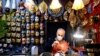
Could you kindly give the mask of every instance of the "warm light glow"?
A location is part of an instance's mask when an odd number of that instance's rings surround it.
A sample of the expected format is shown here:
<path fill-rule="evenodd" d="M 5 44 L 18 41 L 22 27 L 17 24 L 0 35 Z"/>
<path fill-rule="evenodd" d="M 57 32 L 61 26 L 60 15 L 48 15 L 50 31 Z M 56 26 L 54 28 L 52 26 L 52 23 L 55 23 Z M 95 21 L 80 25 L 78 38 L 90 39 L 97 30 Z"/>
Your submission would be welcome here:
<path fill-rule="evenodd" d="M 72 9 L 77 10 L 84 8 L 84 4 L 82 0 L 74 0 L 74 2 L 72 8 Z"/>
<path fill-rule="evenodd" d="M 62 7 L 62 6 L 59 1 L 60 0 L 52 0 L 50 7 L 50 9 L 57 9 Z"/>
<path fill-rule="evenodd" d="M 77 30 L 73 36 L 75 38 L 84 38 L 84 31 L 83 33 L 80 29 L 80 27 L 78 27 Z"/>
<path fill-rule="evenodd" d="M 85 36 L 81 34 L 77 34 L 77 33 L 73 35 L 73 37 L 78 38 L 83 38 Z"/>

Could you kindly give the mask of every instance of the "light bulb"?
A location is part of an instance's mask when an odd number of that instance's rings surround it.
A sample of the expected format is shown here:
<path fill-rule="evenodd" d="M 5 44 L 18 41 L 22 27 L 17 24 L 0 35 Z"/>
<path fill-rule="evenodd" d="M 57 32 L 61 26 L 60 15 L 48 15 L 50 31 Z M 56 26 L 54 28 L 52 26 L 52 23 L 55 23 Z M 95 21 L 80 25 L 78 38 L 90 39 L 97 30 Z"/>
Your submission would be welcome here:
<path fill-rule="evenodd" d="M 62 7 L 62 6 L 59 1 L 60 0 L 52 0 L 50 7 L 50 9 L 58 9 Z"/>
<path fill-rule="evenodd" d="M 74 0 L 74 2 L 72 8 L 73 9 L 78 10 L 84 8 L 84 4 L 82 0 Z"/>

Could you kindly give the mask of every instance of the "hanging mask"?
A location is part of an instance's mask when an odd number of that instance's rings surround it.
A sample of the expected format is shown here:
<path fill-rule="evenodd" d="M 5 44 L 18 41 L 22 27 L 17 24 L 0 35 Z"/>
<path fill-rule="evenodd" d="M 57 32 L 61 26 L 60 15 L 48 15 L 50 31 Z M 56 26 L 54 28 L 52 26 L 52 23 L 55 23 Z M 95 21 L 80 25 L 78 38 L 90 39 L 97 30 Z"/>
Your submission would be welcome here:
<path fill-rule="evenodd" d="M 29 16 L 30 15 L 29 12 L 26 12 L 25 16 Z"/>
<path fill-rule="evenodd" d="M 68 19 L 68 14 L 66 10 L 63 16 L 64 20 L 67 21 Z"/>
<path fill-rule="evenodd" d="M 43 44 L 44 41 L 42 36 L 40 39 L 40 44 Z"/>
<path fill-rule="evenodd" d="M 31 15 L 31 19 L 34 19 L 35 15 Z"/>
<path fill-rule="evenodd" d="M 41 13 L 45 13 L 46 12 L 48 8 L 46 3 L 43 1 L 39 4 L 39 9 Z"/>
<path fill-rule="evenodd" d="M 28 36 L 26 37 L 30 36 L 30 30 L 27 30 L 26 36 Z"/>
<path fill-rule="evenodd" d="M 25 34 L 21 34 L 21 37 L 25 37 Z"/>
<path fill-rule="evenodd" d="M 38 8 L 34 2 L 33 0 L 26 0 L 25 4 L 24 5 L 26 8 L 27 9 L 32 13 L 35 13 L 38 9 Z"/>
<path fill-rule="evenodd" d="M 89 4 L 90 0 L 82 0 L 84 4 L 85 5 Z"/>
<path fill-rule="evenodd" d="M 28 29 L 26 33 L 29 34 L 30 33 L 30 29 L 29 31 Z"/>
<path fill-rule="evenodd" d="M 9 47 L 12 48 L 14 46 L 11 44 L 9 44 Z"/>
<path fill-rule="evenodd" d="M 35 16 L 33 14 L 31 17 L 31 22 L 32 22 L 36 21 L 34 20 Z"/>
<path fill-rule="evenodd" d="M 30 24 L 28 22 L 26 25 L 26 29 L 30 29 Z"/>
<path fill-rule="evenodd" d="M 44 31 L 42 29 L 40 32 L 41 37 L 42 36 L 44 35 Z"/>
<path fill-rule="evenodd" d="M 11 26 L 15 26 L 17 24 L 15 22 L 11 22 Z"/>
<path fill-rule="evenodd" d="M 42 22 L 41 24 L 40 22 L 40 30 L 43 30 L 43 26 L 44 27 Z"/>
<path fill-rule="evenodd" d="M 3 47 L 7 47 L 7 44 L 4 44 Z"/>
<path fill-rule="evenodd" d="M 39 36 L 39 32 L 37 30 L 35 33 L 35 36 Z"/>
<path fill-rule="evenodd" d="M 24 34 L 25 32 L 25 30 L 22 30 L 21 33 Z"/>
<path fill-rule="evenodd" d="M 15 43 L 15 39 L 12 39 L 12 42 Z"/>
<path fill-rule="evenodd" d="M 16 33 L 16 37 L 20 38 L 18 37 L 20 37 L 20 33 Z"/>
<path fill-rule="evenodd" d="M 9 27 L 11 23 L 9 22 L 7 22 L 7 24 Z"/>
<path fill-rule="evenodd" d="M 11 43 L 11 39 L 6 39 L 7 43 Z"/>
<path fill-rule="evenodd" d="M 16 16 L 19 17 L 21 15 L 18 13 L 16 13 Z"/>
<path fill-rule="evenodd" d="M 0 47 L 2 47 L 2 44 L 0 42 Z"/>
<path fill-rule="evenodd" d="M 71 12 L 72 7 L 73 3 L 70 1 L 68 1 L 68 2 L 65 6 L 66 11 L 69 13 Z"/>
<path fill-rule="evenodd" d="M 34 43 L 34 39 L 35 38 L 31 37 L 31 43 Z"/>
<path fill-rule="evenodd" d="M 16 30 L 16 27 L 11 27 L 11 30 L 14 31 Z"/>
<path fill-rule="evenodd" d="M 11 36 L 14 37 L 16 36 L 16 33 L 12 33 Z"/>
<path fill-rule="evenodd" d="M 69 19 L 71 27 L 75 27 L 76 23 L 79 23 L 75 21 L 77 20 L 78 21 L 76 18 L 75 14 L 74 16 L 74 11 L 71 11 L 70 16 L 69 14 Z"/>
<path fill-rule="evenodd" d="M 22 44 L 26 44 L 26 39 L 24 38 L 22 38 Z"/>
<path fill-rule="evenodd" d="M 35 29 L 39 29 L 39 23 L 35 23 Z"/>
<path fill-rule="evenodd" d="M 19 9 L 22 10 L 24 9 L 24 2 L 22 0 L 19 4 Z"/>
<path fill-rule="evenodd" d="M 30 21 L 29 17 L 26 17 L 26 22 L 30 22 Z"/>
<path fill-rule="evenodd" d="M 37 38 L 35 38 L 35 44 L 39 44 L 39 39 Z"/>
<path fill-rule="evenodd" d="M 34 28 L 34 23 L 31 23 L 31 30 L 35 29 Z"/>
<path fill-rule="evenodd" d="M 44 19 L 47 20 L 48 19 L 48 15 L 47 11 L 44 15 Z"/>
<path fill-rule="evenodd" d="M 18 27 L 17 26 L 16 31 L 21 31 L 21 29 L 22 28 Z"/>
<path fill-rule="evenodd" d="M 32 29 L 31 31 L 31 36 L 34 36 L 35 34 L 35 33 Z"/>
<path fill-rule="evenodd" d="M 43 27 L 43 23 L 40 23 L 40 27 Z"/>
<path fill-rule="evenodd" d="M 21 39 L 16 39 L 16 42 L 19 43 L 21 42 Z"/>
<path fill-rule="evenodd" d="M 7 37 L 10 37 L 11 35 L 11 33 L 7 33 Z"/>
<path fill-rule="evenodd" d="M 20 26 L 20 23 L 18 22 L 16 22 L 16 26 Z"/>
<path fill-rule="evenodd" d="M 27 39 L 26 43 L 29 44 L 30 42 L 30 38 L 27 38 Z"/>
<path fill-rule="evenodd" d="M 19 18 L 17 18 L 16 21 L 19 22 L 22 20 Z"/>
<path fill-rule="evenodd" d="M 35 18 L 35 22 L 38 22 L 39 21 L 39 17 L 37 15 Z"/>
<path fill-rule="evenodd" d="M 21 11 L 21 15 L 24 16 L 25 12 L 26 11 Z"/>

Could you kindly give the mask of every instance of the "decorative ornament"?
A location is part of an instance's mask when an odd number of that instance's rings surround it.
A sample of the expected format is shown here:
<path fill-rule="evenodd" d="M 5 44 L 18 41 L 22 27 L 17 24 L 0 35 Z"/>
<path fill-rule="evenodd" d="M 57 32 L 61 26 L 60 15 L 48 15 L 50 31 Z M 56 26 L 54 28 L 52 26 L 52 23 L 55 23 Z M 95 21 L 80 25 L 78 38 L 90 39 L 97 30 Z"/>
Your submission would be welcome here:
<path fill-rule="evenodd" d="M 35 23 L 35 29 L 39 29 L 39 23 Z"/>
<path fill-rule="evenodd" d="M 31 13 L 35 13 L 38 9 L 38 8 L 34 2 L 33 0 L 26 0 L 25 4 L 24 5 Z"/>
<path fill-rule="evenodd" d="M 24 38 L 22 38 L 22 44 L 26 44 L 26 39 Z"/>
<path fill-rule="evenodd" d="M 46 12 L 48 7 L 46 3 L 45 4 L 44 0 L 39 4 L 39 9 L 41 13 L 45 13 Z"/>
<path fill-rule="evenodd" d="M 67 21 L 68 21 L 68 12 L 66 10 L 63 15 L 64 20 Z"/>
<path fill-rule="evenodd" d="M 40 44 L 43 44 L 44 41 L 42 36 L 40 39 Z"/>
<path fill-rule="evenodd" d="M 39 36 L 39 32 L 37 30 L 35 33 L 35 36 Z"/>
<path fill-rule="evenodd" d="M 39 17 L 37 15 L 35 18 L 35 22 L 39 22 Z"/>

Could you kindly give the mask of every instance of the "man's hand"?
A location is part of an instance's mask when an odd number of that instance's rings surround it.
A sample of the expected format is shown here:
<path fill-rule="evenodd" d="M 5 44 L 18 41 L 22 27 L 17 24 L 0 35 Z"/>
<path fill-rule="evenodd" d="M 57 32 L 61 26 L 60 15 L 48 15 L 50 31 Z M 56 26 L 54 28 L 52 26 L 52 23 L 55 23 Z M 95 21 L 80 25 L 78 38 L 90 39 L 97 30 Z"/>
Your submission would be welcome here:
<path fill-rule="evenodd" d="M 60 43 L 58 42 L 60 41 L 54 41 L 54 44 L 53 42 L 52 47 Z"/>

